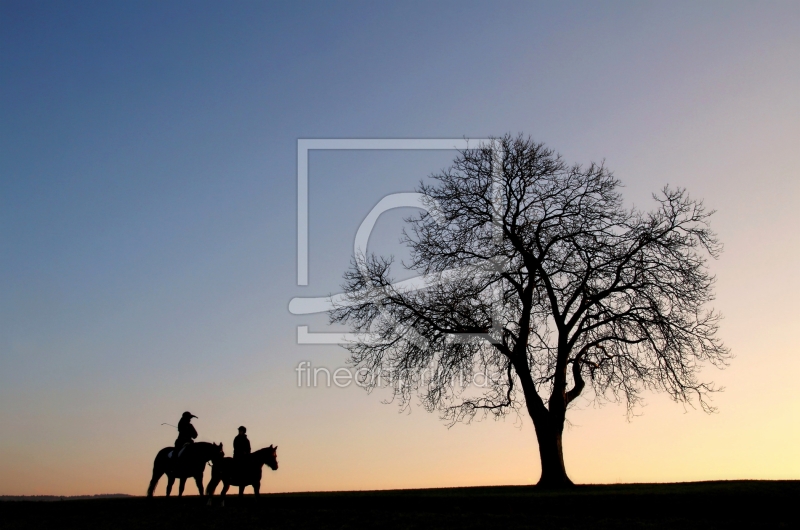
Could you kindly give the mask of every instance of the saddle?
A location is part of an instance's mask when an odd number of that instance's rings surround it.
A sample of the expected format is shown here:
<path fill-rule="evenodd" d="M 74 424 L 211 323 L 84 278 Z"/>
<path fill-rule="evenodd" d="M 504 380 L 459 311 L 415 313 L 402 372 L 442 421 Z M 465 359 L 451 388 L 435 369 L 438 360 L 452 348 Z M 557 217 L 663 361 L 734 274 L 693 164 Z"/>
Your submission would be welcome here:
<path fill-rule="evenodd" d="M 233 458 L 231 470 L 233 476 L 240 480 L 245 480 L 255 473 L 257 469 L 247 457 L 241 458 Z"/>
<path fill-rule="evenodd" d="M 184 444 L 178 452 L 176 458 L 178 458 L 182 455 L 189 443 L 185 444 Z M 173 458 L 174 449 L 168 453 L 168 458 Z"/>

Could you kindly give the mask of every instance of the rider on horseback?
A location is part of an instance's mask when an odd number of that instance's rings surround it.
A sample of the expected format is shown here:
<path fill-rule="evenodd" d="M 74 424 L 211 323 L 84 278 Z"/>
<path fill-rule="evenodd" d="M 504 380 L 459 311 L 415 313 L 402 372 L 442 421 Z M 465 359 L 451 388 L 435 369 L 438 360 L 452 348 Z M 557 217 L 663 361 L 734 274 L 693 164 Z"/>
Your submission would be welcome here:
<path fill-rule="evenodd" d="M 175 441 L 175 456 L 177 457 L 179 452 L 186 444 L 193 443 L 193 441 L 198 435 L 197 431 L 191 423 L 191 418 L 198 418 L 196 416 L 187 411 L 188 412 L 184 412 L 177 426 L 179 434 L 177 439 Z"/>
<path fill-rule="evenodd" d="M 251 448 L 250 443 L 246 435 L 246 429 L 243 425 L 238 428 L 239 434 L 234 438 L 233 445 L 234 450 L 233 457 L 234 459 L 241 460 L 251 453 Z"/>

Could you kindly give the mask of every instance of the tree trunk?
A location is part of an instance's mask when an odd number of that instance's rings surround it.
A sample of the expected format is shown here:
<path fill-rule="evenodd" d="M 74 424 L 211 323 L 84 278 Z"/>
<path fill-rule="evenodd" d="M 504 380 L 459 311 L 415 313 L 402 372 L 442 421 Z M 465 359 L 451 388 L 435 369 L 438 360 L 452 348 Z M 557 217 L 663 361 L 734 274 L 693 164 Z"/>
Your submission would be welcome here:
<path fill-rule="evenodd" d="M 573 483 L 567 475 L 563 459 L 562 440 L 562 434 L 561 429 L 557 430 L 548 425 L 546 426 L 535 426 L 538 442 L 541 465 L 541 476 L 537 486 L 545 488 L 556 488 L 573 486 Z"/>
<path fill-rule="evenodd" d="M 565 419 L 565 406 L 558 411 L 550 410 L 545 406 L 537 391 L 529 370 L 525 365 L 519 366 L 515 364 L 514 366 L 521 383 L 527 410 L 534 424 L 539 450 L 541 466 L 541 477 L 536 486 L 546 488 L 555 488 L 568 487 L 574 485 L 567 475 L 563 459 L 562 438 L 563 427 Z M 558 403 L 551 400 L 551 408 Z"/>

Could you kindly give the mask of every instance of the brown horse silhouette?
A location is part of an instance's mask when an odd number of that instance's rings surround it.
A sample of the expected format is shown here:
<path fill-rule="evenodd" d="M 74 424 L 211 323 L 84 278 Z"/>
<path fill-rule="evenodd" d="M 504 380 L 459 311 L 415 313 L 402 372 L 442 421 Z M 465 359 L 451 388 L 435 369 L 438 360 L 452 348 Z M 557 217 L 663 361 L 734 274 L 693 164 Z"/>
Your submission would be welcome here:
<path fill-rule="evenodd" d="M 152 478 L 148 489 L 147 496 L 152 497 L 157 484 L 161 476 L 166 473 L 168 477 L 166 496 L 170 495 L 175 478 L 180 479 L 178 496 L 182 496 L 187 478 L 191 477 L 195 479 L 201 498 L 204 496 L 202 480 L 206 463 L 210 460 L 214 462 L 221 461 L 224 457 L 223 444 L 218 445 L 206 442 L 197 442 L 185 446 L 182 454 L 177 459 L 175 454 L 171 459 L 168 454 L 176 448 L 167 447 L 159 451 L 154 461 Z"/>
<path fill-rule="evenodd" d="M 260 486 L 262 475 L 262 468 L 265 464 L 273 470 L 278 470 L 277 453 L 277 446 L 270 446 L 256 451 L 239 459 L 225 458 L 215 461 L 212 470 L 212 475 L 206 490 L 209 506 L 218 482 L 223 482 L 223 487 L 220 493 L 222 506 L 224 506 L 224 496 L 231 485 L 239 486 L 239 495 L 243 496 L 245 486 L 252 485 L 256 496 L 260 495 Z"/>

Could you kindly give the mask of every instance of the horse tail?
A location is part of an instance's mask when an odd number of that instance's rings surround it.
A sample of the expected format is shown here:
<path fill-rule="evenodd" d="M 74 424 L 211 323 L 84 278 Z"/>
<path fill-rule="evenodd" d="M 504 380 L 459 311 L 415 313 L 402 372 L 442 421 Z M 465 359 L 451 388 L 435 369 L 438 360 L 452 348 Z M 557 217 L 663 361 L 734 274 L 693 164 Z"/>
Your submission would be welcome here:
<path fill-rule="evenodd" d="M 163 474 L 163 471 L 159 470 L 156 466 L 154 466 L 153 473 L 147 492 L 147 497 L 153 497 L 154 492 L 156 487 L 159 480 Z"/>
<path fill-rule="evenodd" d="M 160 460 L 165 460 L 161 455 L 165 453 L 165 449 L 169 449 L 170 448 L 165 448 L 157 454 L 153 464 L 153 472 L 152 476 L 147 492 L 147 497 L 152 497 L 158 482 L 163 474 L 166 472 L 166 465 Z"/>

